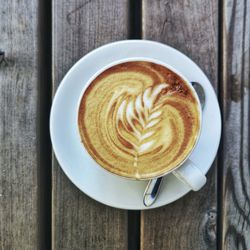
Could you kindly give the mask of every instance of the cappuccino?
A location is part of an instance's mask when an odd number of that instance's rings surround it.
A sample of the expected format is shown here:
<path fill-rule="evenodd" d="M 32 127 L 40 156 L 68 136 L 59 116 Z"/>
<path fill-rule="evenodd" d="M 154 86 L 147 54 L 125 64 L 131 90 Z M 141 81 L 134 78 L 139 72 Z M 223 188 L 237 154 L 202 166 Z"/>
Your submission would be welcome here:
<path fill-rule="evenodd" d="M 199 135 L 200 127 L 200 111 L 198 101 L 188 83 L 175 73 L 166 67 L 155 63 L 143 61 L 134 61 L 119 64 L 109 68 L 97 76 L 88 86 L 82 97 L 78 113 L 78 126 L 82 142 L 89 153 L 96 162 L 105 169 L 120 176 L 136 179 L 147 179 L 154 178 L 172 170 L 182 163 L 193 149 Z"/>

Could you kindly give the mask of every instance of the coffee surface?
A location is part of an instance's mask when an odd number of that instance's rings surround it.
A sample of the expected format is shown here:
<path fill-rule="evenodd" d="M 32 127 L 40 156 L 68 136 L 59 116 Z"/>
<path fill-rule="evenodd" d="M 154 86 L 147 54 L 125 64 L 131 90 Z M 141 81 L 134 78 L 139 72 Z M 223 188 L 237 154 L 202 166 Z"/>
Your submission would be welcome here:
<path fill-rule="evenodd" d="M 199 105 L 191 90 L 185 81 L 179 76 L 167 68 L 155 63 L 140 61 L 119 64 L 108 69 L 96 77 L 88 87 L 81 100 L 78 116 L 78 125 L 82 141 L 89 154 L 94 158 L 97 163 L 110 172 L 126 177 L 141 179 L 146 179 L 161 175 L 169 171 L 182 162 L 191 151 L 197 139 L 200 128 L 200 124 Z"/>

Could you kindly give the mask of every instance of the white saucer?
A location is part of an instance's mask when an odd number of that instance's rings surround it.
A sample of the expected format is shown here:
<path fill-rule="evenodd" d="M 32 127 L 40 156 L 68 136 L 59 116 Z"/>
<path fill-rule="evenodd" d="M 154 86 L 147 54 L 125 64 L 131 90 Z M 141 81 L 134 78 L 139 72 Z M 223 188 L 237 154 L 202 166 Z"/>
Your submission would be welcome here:
<path fill-rule="evenodd" d="M 159 60 L 168 64 L 175 68 L 189 80 L 198 82 L 204 87 L 206 98 L 206 102 L 203 114 L 202 132 L 198 143 L 190 158 L 201 170 L 203 173 L 207 173 L 213 162 L 217 152 L 219 144 L 221 132 L 221 119 L 219 107 L 215 93 L 212 86 L 207 78 L 200 68 L 191 60 L 183 54 L 176 50 L 168 46 L 156 42 L 141 40 L 130 40 L 112 43 L 101 47 L 91 52 L 78 61 L 69 71 L 62 81 L 55 95 L 51 111 L 50 124 L 50 131 L 54 152 L 61 166 L 65 173 L 74 184 L 87 195 L 100 202 L 113 207 L 125 209 L 147 209 L 143 204 L 142 198 L 147 182 L 129 180 L 110 174 L 98 166 L 95 162 L 82 148 L 76 122 L 77 112 L 76 112 L 81 92 L 87 82 L 95 73 L 106 65 L 116 61 L 132 57 L 145 57 Z M 160 195 L 155 203 L 149 208 L 154 208 L 168 204 L 180 198 L 191 190 L 177 179 L 174 175 L 170 174 L 165 178 Z"/>

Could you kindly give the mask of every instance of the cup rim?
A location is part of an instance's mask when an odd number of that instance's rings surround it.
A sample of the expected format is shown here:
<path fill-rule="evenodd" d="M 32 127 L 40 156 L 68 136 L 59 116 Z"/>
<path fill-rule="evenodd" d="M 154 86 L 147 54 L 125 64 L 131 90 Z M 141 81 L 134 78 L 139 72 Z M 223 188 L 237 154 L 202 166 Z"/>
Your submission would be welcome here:
<path fill-rule="evenodd" d="M 182 78 L 188 85 L 192 92 L 195 97 L 198 104 L 199 116 L 199 130 L 196 137 L 195 143 L 194 143 L 192 148 L 183 160 L 176 166 L 168 171 L 164 172 L 161 174 L 151 177 L 143 178 L 139 178 L 120 175 L 109 170 L 105 168 L 95 160 L 86 148 L 83 142 L 81 140 L 81 144 L 87 153 L 94 161 L 98 166 L 99 167 L 109 173 L 126 179 L 140 181 L 160 178 L 165 176 L 173 172 L 183 165 L 189 158 L 192 153 L 196 147 L 200 138 L 202 126 L 202 116 L 203 118 L 201 104 L 198 96 L 197 93 L 189 80 L 184 76 L 176 69 L 172 66 L 160 60 L 152 58 L 146 57 L 130 57 L 128 58 L 122 59 L 114 61 L 102 67 L 93 74 L 86 83 L 83 88 L 79 96 L 79 98 L 77 106 L 77 118 L 76 122 L 78 130 L 79 135 L 80 134 L 78 120 L 79 114 L 79 110 L 82 98 L 85 92 L 94 79 L 103 72 L 108 69 L 116 65 L 118 65 L 122 63 L 138 61 L 142 61 L 155 63 L 165 67 L 169 69 Z"/>

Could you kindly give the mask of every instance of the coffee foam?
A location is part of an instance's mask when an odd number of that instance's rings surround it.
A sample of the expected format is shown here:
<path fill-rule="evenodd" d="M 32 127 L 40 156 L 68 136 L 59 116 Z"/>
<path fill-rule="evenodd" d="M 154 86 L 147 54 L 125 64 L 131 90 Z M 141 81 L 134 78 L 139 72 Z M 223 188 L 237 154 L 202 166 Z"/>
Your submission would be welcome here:
<path fill-rule="evenodd" d="M 165 67 L 154 63 L 144 62 L 127 62 L 109 68 L 94 79 L 85 92 L 81 100 L 78 117 L 78 122 L 80 134 L 85 147 L 93 158 L 104 168 L 113 173 L 126 177 L 141 179 L 153 178 L 171 170 L 183 161 L 192 149 L 196 141 L 200 127 L 199 107 L 196 99 L 185 81 L 173 72 Z"/>

